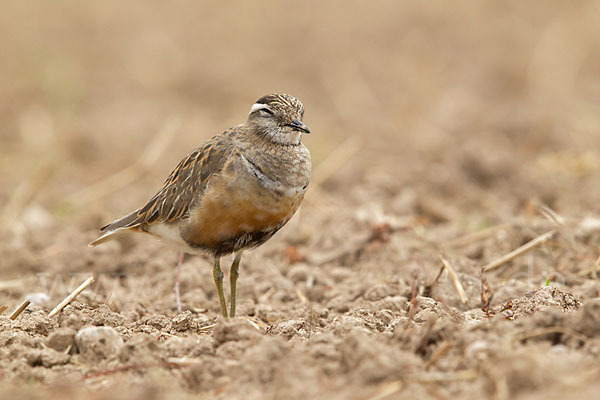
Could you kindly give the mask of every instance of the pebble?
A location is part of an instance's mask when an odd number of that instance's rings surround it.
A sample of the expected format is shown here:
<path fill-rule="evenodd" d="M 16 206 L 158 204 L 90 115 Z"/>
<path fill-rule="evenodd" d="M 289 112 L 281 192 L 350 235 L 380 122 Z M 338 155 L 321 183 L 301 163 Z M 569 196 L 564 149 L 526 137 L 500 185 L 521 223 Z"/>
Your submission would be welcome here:
<path fill-rule="evenodd" d="M 92 326 L 80 329 L 75 336 L 75 341 L 78 349 L 81 354 L 87 357 L 95 359 L 105 359 L 117 357 L 124 344 L 123 340 L 115 329 L 111 327 L 99 326 Z"/>

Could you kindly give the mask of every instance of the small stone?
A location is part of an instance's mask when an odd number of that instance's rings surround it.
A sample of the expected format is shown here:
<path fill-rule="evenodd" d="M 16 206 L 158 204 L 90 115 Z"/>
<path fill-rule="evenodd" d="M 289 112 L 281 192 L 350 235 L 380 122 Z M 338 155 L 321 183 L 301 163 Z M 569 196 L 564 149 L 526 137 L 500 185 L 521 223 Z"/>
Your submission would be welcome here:
<path fill-rule="evenodd" d="M 45 209 L 37 205 L 33 205 L 26 208 L 22 214 L 21 221 L 26 228 L 34 232 L 40 229 L 45 229 L 49 227 L 53 224 L 54 219 L 52 215 Z"/>
<path fill-rule="evenodd" d="M 310 274 L 310 269 L 307 264 L 302 263 L 298 263 L 290 268 L 287 274 L 288 279 L 295 283 L 306 282 Z"/>
<path fill-rule="evenodd" d="M 32 306 L 43 307 L 47 305 L 49 301 L 49 296 L 45 293 L 37 292 L 39 293 L 32 293 L 28 294 L 25 298 L 31 302 Z"/>
<path fill-rule="evenodd" d="M 85 357 L 92 359 L 107 359 L 117 357 L 124 344 L 122 339 L 114 328 L 101 326 L 94 326 L 83 328 L 76 333 L 75 340 L 79 352 Z"/>

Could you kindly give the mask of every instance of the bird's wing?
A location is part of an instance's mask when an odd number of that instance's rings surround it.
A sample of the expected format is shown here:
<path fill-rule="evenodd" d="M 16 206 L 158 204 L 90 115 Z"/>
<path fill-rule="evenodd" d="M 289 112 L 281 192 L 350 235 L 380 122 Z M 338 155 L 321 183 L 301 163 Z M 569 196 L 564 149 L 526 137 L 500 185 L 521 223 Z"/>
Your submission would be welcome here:
<path fill-rule="evenodd" d="M 154 196 L 141 208 L 131 214 L 101 228 L 101 232 L 109 231 L 121 228 L 132 228 L 142 225 L 163 222 L 171 222 L 187 217 L 189 211 L 195 200 L 201 198 L 202 194 L 211 178 L 222 170 L 227 161 L 235 150 L 235 145 L 229 134 L 222 134 L 216 136 L 184 158 L 171 173 L 158 193 Z"/>
<path fill-rule="evenodd" d="M 140 222 L 147 224 L 157 222 L 170 222 L 187 217 L 190 208 L 195 200 L 201 196 L 212 176 L 220 172 L 234 149 L 234 144 L 228 135 L 218 135 L 183 159 L 167 178 L 160 191 L 143 207 L 137 213 Z"/>

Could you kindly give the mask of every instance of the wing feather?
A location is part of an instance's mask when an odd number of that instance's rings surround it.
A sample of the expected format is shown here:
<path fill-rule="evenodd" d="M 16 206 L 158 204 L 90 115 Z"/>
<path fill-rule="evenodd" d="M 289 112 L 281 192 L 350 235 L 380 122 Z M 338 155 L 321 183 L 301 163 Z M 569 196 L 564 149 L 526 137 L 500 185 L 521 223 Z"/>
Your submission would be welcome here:
<path fill-rule="evenodd" d="M 164 183 L 160 191 L 143 207 L 137 211 L 137 217 L 134 224 L 139 225 L 160 222 L 170 222 L 187 217 L 190 209 L 194 202 L 200 198 L 208 183 L 212 177 L 220 172 L 234 150 L 234 145 L 231 139 L 225 135 L 219 135 L 185 157 L 171 173 Z"/>
<path fill-rule="evenodd" d="M 231 132 L 227 131 L 223 134 L 218 135 L 185 157 L 170 174 L 159 191 L 141 208 L 101 228 L 103 235 L 91 244 L 95 245 L 111 239 L 111 234 L 125 229 L 134 228 L 144 229 L 145 225 L 157 223 L 171 222 L 188 217 L 190 209 L 196 201 L 200 199 L 208 183 L 214 175 L 220 173 L 227 161 L 235 150 L 235 145 L 231 137 Z"/>

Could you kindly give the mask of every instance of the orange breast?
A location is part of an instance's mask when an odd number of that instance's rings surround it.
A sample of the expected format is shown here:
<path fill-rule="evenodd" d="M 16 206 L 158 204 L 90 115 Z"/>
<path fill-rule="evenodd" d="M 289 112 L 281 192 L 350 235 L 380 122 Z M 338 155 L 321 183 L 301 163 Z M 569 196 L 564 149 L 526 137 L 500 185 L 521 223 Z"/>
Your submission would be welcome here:
<path fill-rule="evenodd" d="M 304 194 L 295 194 L 291 196 L 278 196 L 263 188 L 255 185 L 239 186 L 234 189 L 229 187 L 226 182 L 223 180 L 212 183 L 197 206 L 193 209 L 187 224 L 182 230 L 182 237 L 189 243 L 195 246 L 210 249 L 217 249 L 224 243 L 247 234 L 268 231 L 280 227 L 290 219 L 299 207 Z"/>

